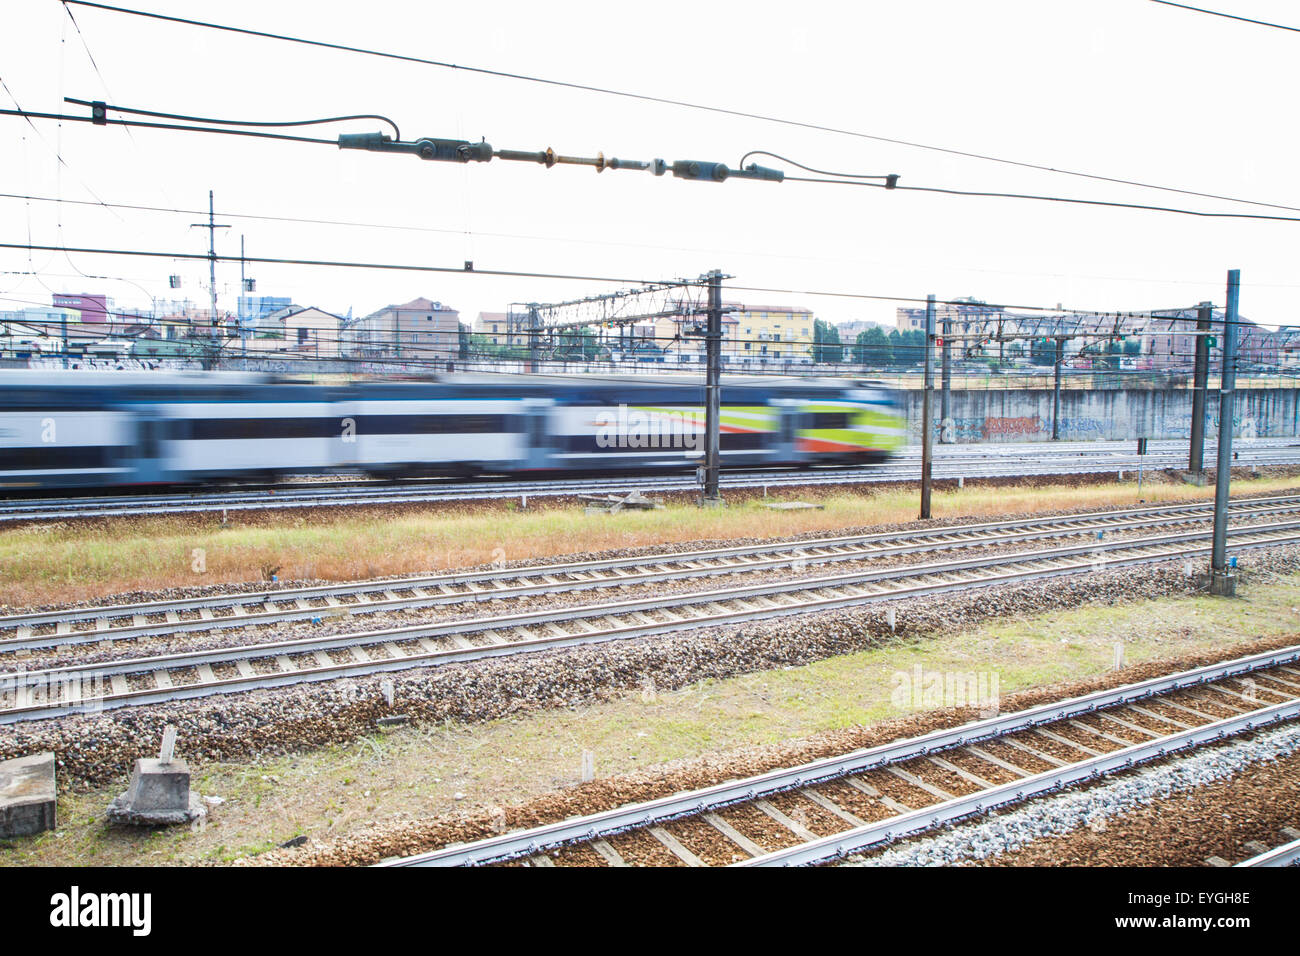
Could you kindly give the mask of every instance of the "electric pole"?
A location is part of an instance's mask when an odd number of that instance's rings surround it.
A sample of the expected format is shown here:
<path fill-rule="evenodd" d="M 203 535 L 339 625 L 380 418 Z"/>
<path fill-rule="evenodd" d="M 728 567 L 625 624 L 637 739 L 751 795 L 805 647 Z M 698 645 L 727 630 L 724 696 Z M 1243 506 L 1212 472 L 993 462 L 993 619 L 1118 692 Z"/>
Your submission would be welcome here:
<path fill-rule="evenodd" d="M 1203 477 L 1203 459 L 1209 356 L 1209 336 L 1212 318 L 1212 303 L 1203 301 L 1198 308 L 1197 333 L 1195 341 L 1195 356 L 1188 472 L 1195 478 Z"/>
<path fill-rule="evenodd" d="M 721 286 L 722 274 L 718 269 L 707 274 L 708 286 L 708 305 L 705 337 L 706 349 L 706 424 L 705 477 L 703 503 L 707 506 L 721 505 L 719 490 L 720 466 L 720 388 L 722 321 Z"/>
<path fill-rule="evenodd" d="M 935 314 L 934 309 L 935 295 L 928 295 L 926 309 L 922 426 L 922 457 L 920 518 L 927 519 L 931 517 L 931 474 L 933 440 L 932 430 L 933 365 L 935 338 Z"/>
<path fill-rule="evenodd" d="M 1210 580 L 1211 593 L 1228 597 L 1235 593 L 1236 576 L 1228 567 L 1226 552 L 1227 511 L 1230 488 L 1231 452 L 1232 439 L 1239 287 L 1239 270 L 1229 270 L 1228 277 L 1223 339 L 1216 486 Z"/>
<path fill-rule="evenodd" d="M 1052 440 L 1059 440 L 1060 430 L 1060 406 L 1062 369 L 1064 358 L 1064 348 L 1065 338 L 1059 336 L 1055 339 L 1054 360 L 1054 382 L 1053 397 Z"/>
<path fill-rule="evenodd" d="M 215 224 L 213 191 L 209 190 L 209 222 L 191 224 L 191 228 L 206 228 L 209 232 L 210 295 L 211 318 L 207 344 L 203 347 L 202 363 L 205 369 L 214 369 L 219 349 L 218 338 L 219 322 L 217 310 L 217 290 L 215 280 L 216 255 L 215 250 L 215 230 L 219 228 L 231 228 L 226 224 Z"/>
<path fill-rule="evenodd" d="M 245 327 L 243 313 L 243 304 L 247 287 L 247 281 L 245 275 L 245 237 L 241 233 L 240 256 L 240 281 L 239 294 L 237 298 L 237 321 L 240 333 L 241 345 L 242 370 L 247 371 L 247 331 Z"/>
<path fill-rule="evenodd" d="M 951 374 L 951 309 L 946 307 L 943 322 L 941 388 L 940 417 L 940 441 L 946 443 L 949 431 Z"/>

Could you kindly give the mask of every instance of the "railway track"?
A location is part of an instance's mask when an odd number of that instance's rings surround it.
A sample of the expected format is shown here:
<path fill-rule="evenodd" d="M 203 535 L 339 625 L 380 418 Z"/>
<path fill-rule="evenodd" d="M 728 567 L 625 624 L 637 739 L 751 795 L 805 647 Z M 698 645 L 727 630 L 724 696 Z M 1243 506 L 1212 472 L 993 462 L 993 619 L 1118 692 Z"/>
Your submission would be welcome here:
<path fill-rule="evenodd" d="M 1105 568 L 1127 567 L 1201 557 L 1211 551 L 1207 529 L 1171 531 L 1120 541 L 1095 540 L 1038 550 L 961 557 L 901 567 L 864 570 L 574 606 L 489 615 L 365 631 L 109 660 L 0 674 L 0 723 L 49 718 L 73 713 L 180 700 L 527 653 L 794 615 L 953 591 L 1040 580 Z M 1232 551 L 1300 544 L 1300 519 L 1230 529 Z"/>
<path fill-rule="evenodd" d="M 900 533 L 890 532 L 573 562 L 510 569 L 505 568 L 354 583 L 81 608 L 0 616 L 0 654 L 92 643 L 129 640 L 181 633 L 236 629 L 305 620 L 337 619 L 385 612 L 461 604 L 475 604 L 585 590 L 599 590 L 665 581 L 876 559 L 932 552 L 1004 546 L 1038 540 L 1121 533 L 1208 521 L 1212 516 L 1212 505 L 1204 503 L 1065 515 L 1053 518 L 977 523 Z M 1229 516 L 1238 521 L 1300 513 L 1300 496 L 1278 496 L 1231 502 Z"/>
<path fill-rule="evenodd" d="M 993 716 L 950 729 L 700 789 L 390 861 L 394 866 L 466 866 L 518 861 L 526 865 L 731 865 L 758 866 L 818 864 L 840 859 L 1147 762 L 1300 717 L 1300 646 L 1293 646 L 1008 714 Z"/>
<path fill-rule="evenodd" d="M 1300 834 L 1293 828 L 1287 827 L 1283 832 L 1284 841 L 1271 849 L 1258 847 L 1256 855 L 1235 864 L 1236 867 L 1249 868 L 1276 868 L 1300 865 Z"/>
<path fill-rule="evenodd" d="M 379 482 L 348 483 L 312 482 L 259 489 L 216 492 L 0 500 L 0 524 L 110 517 L 130 517 L 326 507 L 372 506 L 508 498 L 538 499 L 644 491 L 655 493 L 691 493 L 700 488 L 694 475 L 646 475 L 593 478 L 550 478 L 536 481 L 502 480 Z M 1179 443 L 1167 442 L 1171 449 L 1138 456 L 1130 451 L 1030 449 L 1025 445 L 999 447 L 999 451 L 982 454 L 959 450 L 966 446 L 943 446 L 936 454 L 932 475 L 937 480 L 1085 474 L 1185 468 L 1186 454 Z M 721 487 L 735 491 L 816 485 L 851 485 L 919 480 L 920 460 L 905 456 L 885 464 L 801 470 L 738 470 L 724 472 Z M 1236 466 L 1300 465 L 1300 446 L 1289 439 L 1265 439 L 1238 449 Z"/>

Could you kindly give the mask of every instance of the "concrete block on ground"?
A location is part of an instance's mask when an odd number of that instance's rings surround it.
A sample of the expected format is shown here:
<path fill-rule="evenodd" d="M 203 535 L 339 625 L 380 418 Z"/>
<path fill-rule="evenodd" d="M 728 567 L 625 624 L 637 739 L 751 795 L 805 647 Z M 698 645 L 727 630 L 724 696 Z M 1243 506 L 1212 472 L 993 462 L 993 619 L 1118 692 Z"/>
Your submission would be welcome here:
<path fill-rule="evenodd" d="M 29 835 L 56 828 L 56 791 L 55 756 L 51 751 L 0 762 L 0 838 Z"/>
<path fill-rule="evenodd" d="M 157 758 L 143 758 L 136 761 L 128 790 L 113 801 L 108 808 L 107 815 L 110 822 L 137 825 L 171 825 L 194 821 L 206 815 L 206 809 L 199 795 L 190 791 L 190 772 L 184 760 L 165 761 Z"/>

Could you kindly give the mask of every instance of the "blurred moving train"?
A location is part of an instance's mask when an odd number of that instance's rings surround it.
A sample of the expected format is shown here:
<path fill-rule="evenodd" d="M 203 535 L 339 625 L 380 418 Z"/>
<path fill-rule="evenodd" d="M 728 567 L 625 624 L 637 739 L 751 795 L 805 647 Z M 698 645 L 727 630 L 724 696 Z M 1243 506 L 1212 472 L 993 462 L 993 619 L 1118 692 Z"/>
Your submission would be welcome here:
<path fill-rule="evenodd" d="M 358 472 L 387 477 L 409 476 L 673 470 L 698 466 L 703 452 L 703 386 L 667 378 L 456 375 L 420 382 L 357 382 L 335 386 L 289 381 L 261 374 L 218 372 L 113 372 L 0 370 L 0 489 L 182 484 L 309 473 Z M 906 426 L 894 395 L 878 383 L 850 380 L 728 376 L 723 379 L 720 441 L 723 467 L 882 461 L 902 445 Z"/>

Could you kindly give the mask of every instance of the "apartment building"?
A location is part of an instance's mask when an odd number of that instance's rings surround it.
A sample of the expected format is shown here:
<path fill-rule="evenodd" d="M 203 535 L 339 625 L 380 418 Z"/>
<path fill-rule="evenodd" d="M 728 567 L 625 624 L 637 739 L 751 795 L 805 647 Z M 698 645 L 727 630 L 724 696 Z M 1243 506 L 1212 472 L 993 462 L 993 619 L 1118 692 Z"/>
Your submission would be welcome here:
<path fill-rule="evenodd" d="M 347 347 L 356 354 L 368 358 L 398 360 L 451 360 L 459 355 L 459 312 L 451 307 L 427 298 L 417 298 L 406 303 L 388 306 L 349 324 L 346 333 Z"/>

